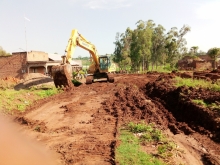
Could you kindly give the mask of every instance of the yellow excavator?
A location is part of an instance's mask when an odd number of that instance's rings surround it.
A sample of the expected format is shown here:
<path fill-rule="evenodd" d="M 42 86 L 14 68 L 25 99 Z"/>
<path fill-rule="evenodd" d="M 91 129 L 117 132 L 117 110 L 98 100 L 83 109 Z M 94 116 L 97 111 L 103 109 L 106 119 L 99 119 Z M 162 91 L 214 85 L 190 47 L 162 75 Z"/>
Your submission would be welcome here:
<path fill-rule="evenodd" d="M 81 47 L 89 52 L 92 60 L 90 65 L 87 71 L 86 84 L 92 84 L 93 82 L 103 80 L 112 83 L 114 82 L 114 74 L 113 74 L 116 70 L 116 65 L 110 60 L 110 56 L 106 55 L 99 56 L 96 47 L 91 43 L 83 36 L 79 34 L 77 29 L 73 29 L 66 48 L 65 50 L 65 54 L 66 55 L 62 56 L 62 61 L 61 65 L 55 66 L 52 67 L 52 76 L 56 87 L 71 87 L 73 86 L 72 79 L 72 68 L 71 63 L 73 54 L 76 47 L 77 46 Z"/>

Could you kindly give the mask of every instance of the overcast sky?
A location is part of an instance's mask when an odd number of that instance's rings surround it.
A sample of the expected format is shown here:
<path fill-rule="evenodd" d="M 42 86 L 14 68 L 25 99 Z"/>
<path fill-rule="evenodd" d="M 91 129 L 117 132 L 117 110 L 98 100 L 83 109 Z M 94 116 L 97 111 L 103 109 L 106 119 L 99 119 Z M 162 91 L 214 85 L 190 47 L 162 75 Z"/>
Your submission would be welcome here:
<path fill-rule="evenodd" d="M 0 0 L 0 18 L 1 22 L 0 31 L 0 45 L 5 51 L 10 53 L 18 51 L 26 50 L 26 40 L 27 42 L 27 50 L 43 51 L 49 53 L 57 53 L 63 56 L 72 29 L 78 29 L 80 33 L 97 47 L 99 54 L 109 54 L 113 53 L 115 47 L 113 43 L 117 32 L 123 33 L 127 27 L 134 29 L 138 20 L 146 21 L 152 19 L 156 24 L 160 24 L 165 27 L 166 31 L 169 31 L 171 27 L 176 27 L 179 29 L 185 24 L 191 26 L 191 31 L 186 35 L 187 47 L 198 46 L 200 50 L 207 52 L 208 49 L 214 47 L 220 47 L 220 18 L 220 0 L 133 0 L 34 0 Z M 88 52 L 78 47 L 73 57 L 84 56 L 89 56 Z M 24 19 L 25 15 L 28 19 Z"/>

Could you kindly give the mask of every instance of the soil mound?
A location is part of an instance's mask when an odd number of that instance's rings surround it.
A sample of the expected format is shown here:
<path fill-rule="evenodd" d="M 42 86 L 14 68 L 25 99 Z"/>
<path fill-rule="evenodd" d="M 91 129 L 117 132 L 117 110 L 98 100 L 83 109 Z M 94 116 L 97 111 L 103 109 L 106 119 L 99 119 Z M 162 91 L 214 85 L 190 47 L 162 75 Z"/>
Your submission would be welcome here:
<path fill-rule="evenodd" d="M 200 89 L 196 89 L 185 87 L 181 87 L 177 88 L 172 85 L 172 79 L 167 76 L 165 78 L 161 76 L 154 82 L 146 84 L 146 92 L 148 95 L 150 97 L 161 102 L 166 108 L 170 112 L 171 112 L 178 121 L 188 123 L 189 129 L 195 130 L 201 133 L 206 134 L 213 138 L 213 139 L 220 142 L 220 124 L 219 120 L 220 118 L 219 109 L 211 109 L 200 105 L 193 102 L 193 100 L 203 100 L 209 104 L 216 103 L 218 104 L 220 99 L 220 92 L 216 92 L 204 89 L 198 88 Z"/>

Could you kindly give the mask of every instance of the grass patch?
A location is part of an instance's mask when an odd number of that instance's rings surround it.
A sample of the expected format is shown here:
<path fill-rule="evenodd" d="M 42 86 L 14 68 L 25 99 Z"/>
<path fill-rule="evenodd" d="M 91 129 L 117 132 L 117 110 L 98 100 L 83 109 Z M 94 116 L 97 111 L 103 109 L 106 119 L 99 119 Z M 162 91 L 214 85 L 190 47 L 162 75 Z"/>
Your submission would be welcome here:
<path fill-rule="evenodd" d="M 204 88 L 209 89 L 215 91 L 220 91 L 220 82 L 217 82 L 213 84 L 214 83 L 205 80 L 199 79 L 200 80 L 193 79 L 189 79 L 177 77 L 175 77 L 175 82 L 174 84 L 176 87 L 185 86 L 196 88 Z"/>
<path fill-rule="evenodd" d="M 191 101 L 196 104 L 207 108 L 214 109 L 220 109 L 220 106 L 215 103 L 208 103 L 203 100 L 202 100 L 195 99 Z"/>
<path fill-rule="evenodd" d="M 176 163 L 174 159 L 174 155 L 176 155 L 178 151 L 179 154 L 185 153 L 179 149 L 177 149 L 177 145 L 172 141 L 169 141 L 166 136 L 162 133 L 162 131 L 156 128 L 154 124 L 149 124 L 147 125 L 143 122 L 139 123 L 135 123 L 131 122 L 124 127 L 120 132 L 120 140 L 121 142 L 119 146 L 116 150 L 116 162 L 119 162 L 120 165 L 160 165 L 171 164 Z M 146 146 L 144 145 L 150 146 L 154 145 L 156 154 L 152 155 L 153 154 L 148 154 L 142 150 L 142 146 Z"/>
<path fill-rule="evenodd" d="M 36 100 L 38 100 L 44 98 L 49 97 L 56 94 L 61 92 L 61 90 L 57 89 L 54 86 L 53 88 L 49 88 L 45 89 L 38 88 L 24 89 L 18 91 L 13 89 L 8 89 L 0 90 L 0 101 L 1 99 L 0 107 L 0 111 L 2 111 L 8 113 L 12 110 L 24 111 L 28 105 L 29 105 Z"/>
<path fill-rule="evenodd" d="M 120 165 L 166 165 L 163 162 L 150 155 L 145 153 L 146 152 L 141 151 L 141 147 L 139 141 L 140 140 L 131 133 L 126 130 L 121 130 L 120 135 L 120 139 L 121 143 L 119 147 L 117 148 L 116 153 L 116 161 L 119 162 Z"/>
<path fill-rule="evenodd" d="M 194 103 L 202 106 L 207 107 L 207 103 L 206 103 L 202 100 L 192 100 L 193 103 L 194 101 Z"/>
<path fill-rule="evenodd" d="M 59 91 L 59 89 L 55 88 L 51 88 L 53 89 L 42 90 L 38 90 L 32 91 L 37 95 L 41 97 L 39 98 L 44 98 L 49 97 L 58 93 Z"/>

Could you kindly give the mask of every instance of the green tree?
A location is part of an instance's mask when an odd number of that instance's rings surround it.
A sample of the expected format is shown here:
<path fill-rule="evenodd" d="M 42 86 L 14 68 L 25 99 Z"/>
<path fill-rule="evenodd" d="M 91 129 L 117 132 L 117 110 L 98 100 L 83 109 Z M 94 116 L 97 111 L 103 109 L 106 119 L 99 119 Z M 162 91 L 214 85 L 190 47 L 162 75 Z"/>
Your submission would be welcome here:
<path fill-rule="evenodd" d="M 115 49 L 113 55 L 114 53 L 114 56 L 113 61 L 117 63 L 119 63 L 122 59 L 121 53 L 122 51 L 123 46 L 121 38 L 122 37 L 122 33 L 121 35 L 118 31 L 116 34 L 115 40 L 117 41 L 113 42 L 115 45 Z"/>
<path fill-rule="evenodd" d="M 130 52 L 130 48 L 131 40 L 132 30 L 129 28 L 127 28 L 125 32 L 121 34 L 119 33 L 116 34 L 116 42 L 114 42 L 115 46 L 114 56 L 113 61 L 118 63 L 119 64 L 119 68 L 123 70 L 127 70 L 127 68 L 131 65 Z"/>
<path fill-rule="evenodd" d="M 214 69 L 216 69 L 216 64 L 217 58 L 220 54 L 220 48 L 215 47 L 210 49 L 209 49 L 207 53 L 213 60 L 214 61 L 213 68 Z"/>
<path fill-rule="evenodd" d="M 167 49 L 168 55 L 167 62 L 171 65 L 169 66 L 174 67 L 177 61 L 181 58 L 182 58 L 182 55 L 186 52 L 186 48 L 185 47 L 187 43 L 184 37 L 190 30 L 190 27 L 186 25 L 185 25 L 178 31 L 179 30 L 175 27 L 171 28 L 171 29 L 167 34 L 166 40 L 166 44 L 165 48 Z"/>
<path fill-rule="evenodd" d="M 145 68 L 148 70 L 151 57 L 152 41 L 153 29 L 155 25 L 153 21 L 152 20 L 148 20 L 147 22 L 140 20 L 135 24 L 137 24 L 137 28 L 135 29 L 132 37 L 131 52 L 131 59 L 133 63 L 133 67 L 138 68 L 142 65 L 142 70 L 145 70 Z"/>
<path fill-rule="evenodd" d="M 8 53 L 4 50 L 3 49 L 0 45 L 0 56 L 8 56 L 12 54 Z"/>
<path fill-rule="evenodd" d="M 155 28 L 154 29 L 152 39 L 152 52 L 151 50 L 152 54 L 151 59 L 152 69 L 153 69 L 155 64 L 156 68 L 157 68 L 159 62 L 160 63 L 164 64 L 164 62 L 166 55 L 165 50 L 166 52 L 165 47 L 165 36 L 164 31 L 165 33 L 165 28 L 161 25 L 159 25 Z"/>
<path fill-rule="evenodd" d="M 119 64 L 120 64 L 120 67 L 121 65 L 123 70 L 127 70 L 128 66 L 132 65 L 131 64 L 130 53 L 130 46 L 131 42 L 132 30 L 129 28 L 127 28 L 124 35 L 123 34 L 122 43 L 123 45 L 121 53 L 122 57 L 122 59 Z"/>

